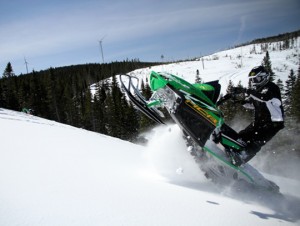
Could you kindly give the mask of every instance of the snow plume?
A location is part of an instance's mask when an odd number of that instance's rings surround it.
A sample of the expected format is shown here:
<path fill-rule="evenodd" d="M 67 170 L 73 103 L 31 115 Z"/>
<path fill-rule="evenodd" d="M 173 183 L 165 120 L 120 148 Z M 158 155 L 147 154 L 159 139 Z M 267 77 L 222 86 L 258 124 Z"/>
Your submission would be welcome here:
<path fill-rule="evenodd" d="M 273 218 L 290 222 L 296 222 L 299 218 L 299 198 L 294 196 L 281 196 L 262 190 L 250 188 L 249 184 L 237 183 L 229 184 L 225 186 L 214 184 L 207 180 L 195 162 L 193 158 L 189 153 L 184 140 L 183 135 L 180 129 L 177 125 L 169 125 L 165 126 L 159 126 L 150 131 L 147 135 L 147 139 L 149 140 L 145 153 L 149 162 L 154 169 L 156 173 L 163 177 L 168 183 L 197 190 L 207 191 L 211 194 L 220 194 L 224 197 L 229 197 L 235 200 L 252 205 L 262 206 L 271 209 L 274 213 L 269 214 L 253 210 L 252 209 L 251 215 L 256 215 L 260 218 L 270 219 Z M 297 194 L 297 183 L 293 180 L 282 178 L 271 177 L 271 180 L 279 184 L 294 185 L 292 186 L 280 186 L 282 191 L 288 194 Z"/>
<path fill-rule="evenodd" d="M 265 145 L 255 158 L 255 161 L 253 161 L 253 165 L 266 172 L 286 177 L 295 179 L 300 180 L 300 174 L 299 176 L 300 168 L 299 162 L 300 160 L 300 149 L 299 151 L 300 144 L 300 140 L 296 138 L 300 135 L 298 133 L 299 129 L 289 129 L 285 128 L 278 132 L 274 138 Z"/>
<path fill-rule="evenodd" d="M 237 114 L 229 125 L 231 127 L 236 131 L 238 132 L 246 128 L 251 122 L 242 115 L 241 114 Z"/>
<path fill-rule="evenodd" d="M 178 126 L 173 124 L 174 125 L 160 126 L 155 128 L 147 134 L 148 143 L 147 148 L 146 154 L 150 164 L 159 174 L 168 180 L 173 183 L 188 182 L 200 182 L 205 180 L 202 172 L 195 162 L 193 158 L 190 154 L 183 138 L 183 134 Z"/>
<path fill-rule="evenodd" d="M 285 128 L 277 133 L 257 154 L 249 163 L 259 170 L 268 173 L 282 176 L 300 180 L 300 176 L 298 172 L 300 172 L 300 167 L 299 163 L 300 159 L 300 149 L 299 151 L 300 144 L 300 140 L 295 138 L 299 136 L 296 131 L 299 131 L 300 125 L 294 125 L 294 127 L 299 129 L 289 129 Z M 238 132 L 246 127 L 250 124 L 250 120 L 245 120 L 241 115 L 237 115 L 233 120 L 233 123 L 229 125 Z"/>

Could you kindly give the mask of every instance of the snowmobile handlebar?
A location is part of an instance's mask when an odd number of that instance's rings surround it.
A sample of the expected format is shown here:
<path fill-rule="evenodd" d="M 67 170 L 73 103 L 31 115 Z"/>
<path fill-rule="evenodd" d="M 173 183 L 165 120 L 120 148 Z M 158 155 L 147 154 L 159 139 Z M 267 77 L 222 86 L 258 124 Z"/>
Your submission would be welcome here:
<path fill-rule="evenodd" d="M 234 100 L 232 101 L 236 103 L 241 103 L 245 102 L 243 100 L 239 100 L 237 99 L 237 95 L 244 94 L 246 93 L 247 95 L 249 92 L 249 90 L 245 88 L 241 87 L 233 87 L 231 90 L 231 92 L 226 94 L 226 95 L 219 99 L 216 104 L 218 105 L 216 106 L 220 106 L 221 105 L 226 101 L 230 99 Z"/>
<path fill-rule="evenodd" d="M 240 87 L 234 87 L 233 86 L 232 91 L 231 93 L 236 95 L 244 93 L 247 93 L 248 90 L 246 88 Z"/>

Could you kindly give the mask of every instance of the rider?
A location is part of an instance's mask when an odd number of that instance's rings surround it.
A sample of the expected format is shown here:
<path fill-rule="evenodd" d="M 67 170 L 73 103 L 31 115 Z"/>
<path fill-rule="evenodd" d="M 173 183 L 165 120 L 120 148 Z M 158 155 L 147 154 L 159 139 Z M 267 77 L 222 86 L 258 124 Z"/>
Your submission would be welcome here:
<path fill-rule="evenodd" d="M 279 87 L 274 83 L 270 81 L 270 75 L 263 66 L 259 66 L 252 69 L 249 74 L 250 85 L 250 89 L 238 88 L 240 87 L 233 88 L 233 94 L 225 95 L 223 99 L 218 102 L 220 104 L 226 99 L 234 94 L 242 93 L 246 93 L 247 95 L 243 106 L 254 110 L 254 121 L 248 126 L 237 134 L 237 138 L 243 141 L 245 145 L 244 151 L 238 154 L 231 155 L 234 165 L 240 165 L 252 159 L 261 148 L 264 145 L 275 136 L 278 131 L 284 128 L 284 111 L 282 105 L 281 95 Z"/>

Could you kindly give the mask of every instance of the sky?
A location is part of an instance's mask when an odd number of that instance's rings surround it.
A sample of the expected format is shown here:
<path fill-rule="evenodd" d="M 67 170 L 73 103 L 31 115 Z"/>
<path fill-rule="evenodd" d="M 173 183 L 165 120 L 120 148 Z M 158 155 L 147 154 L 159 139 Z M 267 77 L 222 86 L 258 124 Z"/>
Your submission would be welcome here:
<path fill-rule="evenodd" d="M 27 72 L 44 70 L 50 67 L 55 67 L 91 63 L 108 63 L 113 61 L 137 58 L 142 61 L 168 61 L 192 58 L 212 53 L 253 39 L 271 36 L 300 29 L 300 0 L 230 0 L 226 1 L 222 0 L 130 0 L 126 1 L 120 0 L 66 0 L 62 1 L 58 0 L 0 0 L 0 74 L 1 76 L 8 62 L 10 62 L 16 75 Z M 99 40 L 102 40 L 103 58 L 101 52 Z"/>

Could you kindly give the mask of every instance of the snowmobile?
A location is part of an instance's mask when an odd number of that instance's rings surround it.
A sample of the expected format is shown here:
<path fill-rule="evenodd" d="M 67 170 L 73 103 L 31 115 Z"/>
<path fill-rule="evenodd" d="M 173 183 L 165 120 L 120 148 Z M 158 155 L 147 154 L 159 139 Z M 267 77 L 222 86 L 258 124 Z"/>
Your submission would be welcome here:
<path fill-rule="evenodd" d="M 186 140 L 188 148 L 206 177 L 217 183 L 236 183 L 241 184 L 246 183 L 255 187 L 279 193 L 279 187 L 273 182 L 268 180 L 260 173 L 248 163 L 238 164 L 234 164 L 234 160 L 229 153 L 238 153 L 245 149 L 245 144 L 237 139 L 230 137 L 226 131 L 232 130 L 224 121 L 224 117 L 222 111 L 218 108 L 217 103 L 220 94 L 221 86 L 218 80 L 205 83 L 200 83 L 192 84 L 179 77 L 166 72 L 156 72 L 152 71 L 150 75 L 150 88 L 154 93 L 148 101 L 139 90 L 140 86 L 138 77 L 128 75 L 120 75 L 121 88 L 125 92 L 136 108 L 151 119 L 160 124 L 165 124 L 163 119 L 164 115 L 160 109 L 165 108 L 171 117 L 182 130 Z"/>

